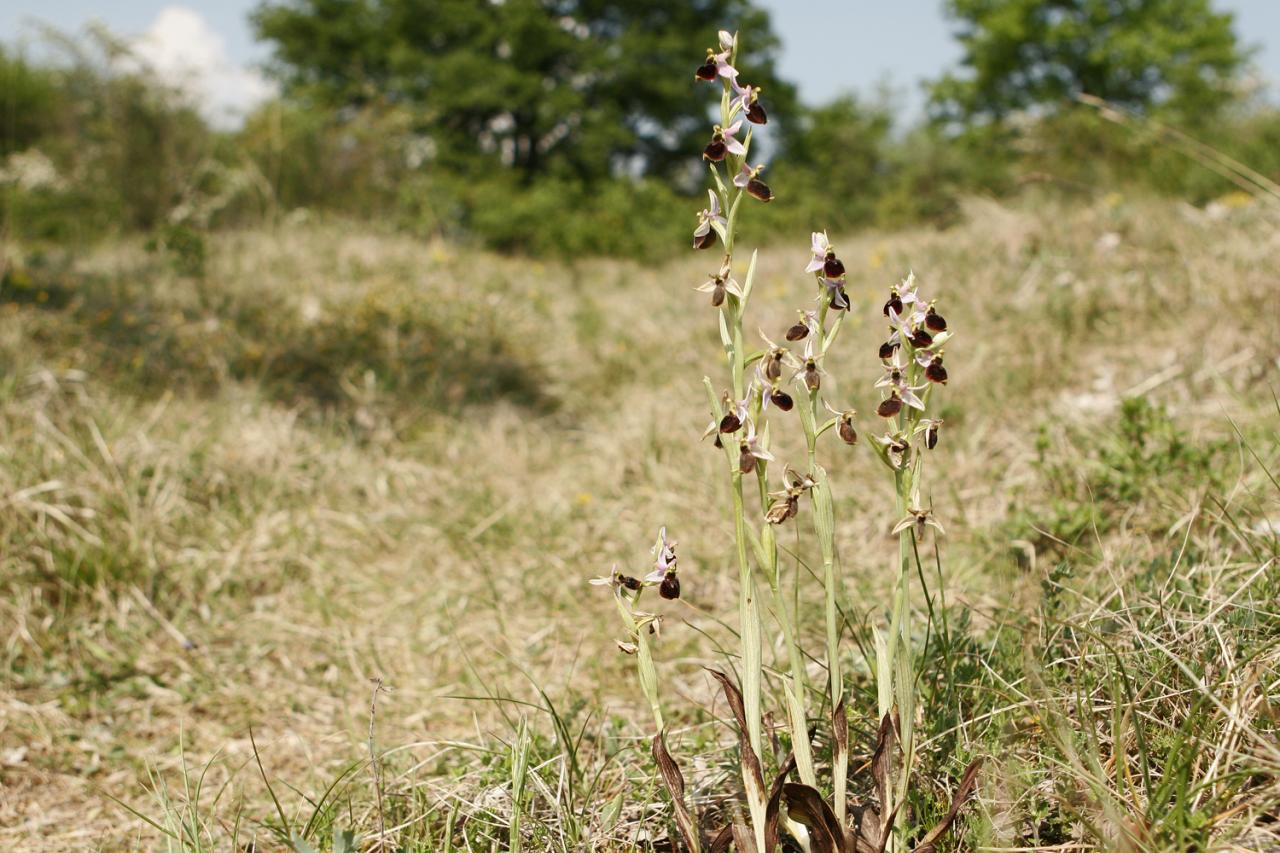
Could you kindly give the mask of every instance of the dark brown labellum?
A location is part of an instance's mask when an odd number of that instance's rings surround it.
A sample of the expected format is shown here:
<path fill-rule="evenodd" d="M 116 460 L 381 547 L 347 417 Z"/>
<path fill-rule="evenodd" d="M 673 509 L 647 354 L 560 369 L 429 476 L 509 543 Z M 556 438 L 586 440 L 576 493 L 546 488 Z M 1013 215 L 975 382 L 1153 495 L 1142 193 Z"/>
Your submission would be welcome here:
<path fill-rule="evenodd" d="M 900 346 L 898 343 L 885 342 L 880 345 L 879 350 L 879 358 L 883 360 L 888 360 L 892 358 L 894 353 Z"/>
<path fill-rule="evenodd" d="M 799 497 L 793 494 L 787 497 L 787 518 L 793 518 L 798 514 L 799 502 Z"/>
<path fill-rule="evenodd" d="M 712 81 L 716 79 L 717 73 L 717 67 L 714 61 L 709 61 L 704 64 L 697 67 L 695 74 L 696 80 L 707 81 Z"/>
<path fill-rule="evenodd" d="M 738 431 L 742 426 L 740 418 L 735 413 L 731 412 L 724 415 L 720 421 L 718 429 L 721 434 L 728 434 Z"/>
<path fill-rule="evenodd" d="M 844 289 L 843 284 L 832 292 L 831 301 L 830 300 L 831 307 L 837 310 L 848 310 L 850 306 L 847 295 Z"/>
<path fill-rule="evenodd" d="M 883 311 L 884 316 L 888 317 L 891 309 L 895 313 L 900 315 L 903 310 L 903 303 L 897 294 L 893 294 L 885 304 Z"/>
<path fill-rule="evenodd" d="M 911 335 L 910 342 L 914 348 L 921 349 L 929 347 L 933 342 L 933 336 L 923 329 L 918 329 Z"/>
<path fill-rule="evenodd" d="M 845 274 L 845 266 L 836 256 L 834 252 L 828 252 L 825 259 L 823 271 L 825 276 L 830 279 L 836 279 Z"/>
<path fill-rule="evenodd" d="M 877 414 L 881 417 L 889 418 L 898 415 L 903 408 L 903 404 L 900 398 L 896 394 L 881 402 L 877 409 Z"/>
<path fill-rule="evenodd" d="M 765 202 L 771 202 L 774 198 L 770 187 L 764 182 L 755 177 L 748 180 L 745 188 L 747 193 L 758 200 Z"/>
<path fill-rule="evenodd" d="M 821 382 L 820 375 L 814 363 L 810 361 L 806 366 L 804 374 L 804 381 L 806 386 L 811 392 L 815 392 L 819 390 Z"/>
<path fill-rule="evenodd" d="M 642 583 L 639 579 L 624 575 L 620 577 L 620 582 L 622 586 L 629 590 L 636 591 L 642 589 Z"/>
<path fill-rule="evenodd" d="M 940 357 L 933 359 L 926 368 L 925 375 L 928 380 L 940 384 L 947 384 L 948 375 Z"/>
<path fill-rule="evenodd" d="M 770 396 L 770 400 L 781 410 L 785 412 L 792 410 L 794 403 L 793 398 L 785 392 L 776 389 Z"/>
<path fill-rule="evenodd" d="M 659 587 L 659 593 L 662 598 L 669 600 L 674 600 L 679 598 L 681 589 L 679 580 L 675 572 L 667 572 L 664 577 Z"/>
<path fill-rule="evenodd" d="M 938 439 L 938 426 L 930 426 L 925 433 L 925 442 L 926 446 L 930 451 L 936 447 Z"/>
<path fill-rule="evenodd" d="M 771 382 L 775 382 L 780 378 L 782 370 L 782 352 L 770 353 L 766 363 L 765 370 L 765 375 Z"/>
<path fill-rule="evenodd" d="M 714 438 L 713 444 L 715 448 L 719 449 L 723 449 L 723 444 L 718 433 L 717 433 Z"/>
<path fill-rule="evenodd" d="M 739 469 L 742 474 L 750 474 L 755 470 L 757 463 L 757 459 L 750 451 L 747 446 L 743 445 L 740 452 Z"/>
<path fill-rule="evenodd" d="M 694 237 L 693 248 L 697 250 L 703 250 L 708 249 L 715 245 L 717 237 L 716 233 L 714 229 L 709 229 L 706 234 Z"/>
<path fill-rule="evenodd" d="M 753 102 L 747 106 L 746 115 L 747 120 L 755 124 L 762 125 L 767 123 L 767 114 L 761 105 L 757 102 Z"/>
<path fill-rule="evenodd" d="M 809 333 L 809 327 L 803 323 L 797 323 L 788 328 L 785 336 L 787 341 L 794 342 L 804 339 Z"/>
<path fill-rule="evenodd" d="M 858 438 L 857 433 L 850 418 L 846 417 L 841 417 L 838 426 L 838 433 L 841 439 L 848 445 L 856 445 Z"/>
<path fill-rule="evenodd" d="M 727 291 L 722 284 L 717 284 L 712 292 L 711 299 L 711 305 L 714 307 L 719 307 L 724 303 Z"/>
<path fill-rule="evenodd" d="M 937 333 L 946 331 L 947 325 L 945 318 L 934 310 L 931 306 L 927 312 L 925 319 L 925 325 L 931 331 Z"/>
<path fill-rule="evenodd" d="M 717 162 L 723 161 L 727 152 L 727 147 L 721 136 L 718 133 L 713 139 L 704 149 L 703 156 L 705 160 Z"/>

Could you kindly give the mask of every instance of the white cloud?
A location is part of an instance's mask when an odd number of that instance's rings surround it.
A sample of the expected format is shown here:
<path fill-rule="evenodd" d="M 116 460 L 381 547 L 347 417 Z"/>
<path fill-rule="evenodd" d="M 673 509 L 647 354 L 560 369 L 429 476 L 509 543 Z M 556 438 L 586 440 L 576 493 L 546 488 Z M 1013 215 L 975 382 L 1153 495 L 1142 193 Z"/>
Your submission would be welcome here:
<path fill-rule="evenodd" d="M 146 32 L 132 43 L 137 56 L 156 71 L 164 81 L 187 92 L 203 116 L 220 129 L 238 127 L 247 112 L 259 103 L 275 94 L 275 86 L 254 70 L 233 62 L 228 55 L 222 38 L 198 12 L 182 6 L 170 6 L 162 9 Z"/>

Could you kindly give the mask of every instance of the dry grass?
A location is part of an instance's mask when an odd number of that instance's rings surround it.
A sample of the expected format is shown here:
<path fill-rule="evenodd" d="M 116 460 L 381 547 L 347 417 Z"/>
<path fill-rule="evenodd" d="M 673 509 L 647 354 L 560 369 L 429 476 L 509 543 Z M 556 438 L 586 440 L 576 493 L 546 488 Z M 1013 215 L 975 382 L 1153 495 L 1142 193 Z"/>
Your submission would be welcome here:
<path fill-rule="evenodd" d="M 624 846 L 665 832 L 654 812 L 638 692 L 613 644 L 611 604 L 583 583 L 615 561 L 638 563 L 660 523 L 680 539 L 686 599 L 670 607 L 658 663 L 683 708 L 678 750 L 704 797 L 729 777 L 716 753 L 711 686 L 701 668 L 729 643 L 735 579 L 715 458 L 697 439 L 705 423 L 701 374 L 715 370 L 714 315 L 691 288 L 707 270 L 705 257 L 657 267 L 601 261 L 566 267 L 486 256 L 345 227 L 315 225 L 212 237 L 207 281 L 181 279 L 131 244 L 97 250 L 64 267 L 33 268 L 20 301 L 0 290 L 0 621 L 5 665 L 0 700 L 0 840 L 15 850 L 151 848 L 161 835 L 104 796 L 119 798 L 159 822 L 185 814 L 221 850 L 233 830 L 270 848 L 265 823 L 279 824 L 248 734 L 290 822 L 306 823 L 313 800 L 351 769 L 311 828 L 327 838 L 330 824 L 375 830 L 377 794 L 367 763 L 371 678 L 383 678 L 375 740 L 385 756 L 387 833 L 412 849 L 441 850 L 446 824 L 458 849 L 488 849 L 510 815 L 509 750 L 519 716 L 530 718 L 534 769 L 523 806 L 530 849 Z M 910 267 L 941 298 L 958 340 L 950 347 L 945 479 L 932 487 L 946 529 L 947 605 L 960 623 L 953 688 L 933 688 L 935 771 L 952 770 L 953 752 L 999 752 L 969 823 L 970 840 L 989 849 L 1069 849 L 1061 844 L 1153 849 L 1198 835 L 1163 835 L 1156 784 L 1175 769 L 1162 755 L 1196 743 L 1192 810 L 1208 815 L 1223 849 L 1263 849 L 1277 843 L 1277 547 L 1280 495 L 1262 469 L 1279 470 L 1274 397 L 1280 340 L 1280 236 L 1264 212 L 1246 207 L 1219 221 L 1178 206 L 1111 199 L 1091 206 L 973 203 L 957 229 L 864 235 L 839 242 L 855 294 L 852 360 L 829 366 L 839 393 L 869 412 L 880 292 Z M 851 620 L 878 617 L 890 578 L 889 487 L 865 453 L 851 452 L 832 466 Z M 808 296 L 803 237 L 764 251 L 757 290 L 768 328 L 781 330 Z M 580 739 L 577 777 L 543 710 L 549 701 Z M 1174 434 L 1154 455 L 1125 445 L 1126 424 Z M 208 765 L 201 801 L 187 813 L 185 784 Z M 1181 739 L 1142 744 L 1136 717 Z M 1157 409 L 1123 412 L 1130 397 L 1149 399 Z M 867 669 L 850 641 L 855 679 Z M 855 707 L 855 737 L 871 724 Z"/>

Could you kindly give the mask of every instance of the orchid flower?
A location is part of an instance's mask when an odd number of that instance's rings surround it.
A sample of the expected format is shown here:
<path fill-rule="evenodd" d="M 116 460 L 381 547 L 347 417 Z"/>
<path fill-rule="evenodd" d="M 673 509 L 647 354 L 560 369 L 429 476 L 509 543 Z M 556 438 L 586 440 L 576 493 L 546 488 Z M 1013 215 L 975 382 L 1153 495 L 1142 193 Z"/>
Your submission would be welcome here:
<path fill-rule="evenodd" d="M 946 535 L 943 527 L 933 516 L 930 509 L 922 509 L 917 506 L 913 505 L 905 516 L 896 524 L 891 533 L 895 535 L 899 534 L 913 527 L 917 539 L 922 538 L 928 527 L 934 527 L 940 535 Z"/>
<path fill-rule="evenodd" d="M 708 189 L 709 207 L 698 213 L 699 222 L 693 233 L 694 240 L 693 244 L 695 249 L 704 249 L 714 245 L 716 234 L 726 226 L 726 220 L 721 211 L 719 199 L 714 190 Z"/>
<path fill-rule="evenodd" d="M 813 256 L 805 269 L 806 273 L 816 272 L 824 268 L 827 255 L 831 248 L 829 241 L 825 232 L 813 232 L 811 236 L 811 247 Z"/>
<path fill-rule="evenodd" d="M 792 343 L 801 340 L 811 335 L 818 335 L 818 316 L 816 311 L 802 311 L 798 322 L 789 327 L 786 333 L 786 339 Z"/>
<path fill-rule="evenodd" d="M 843 411 L 835 409 L 824 399 L 823 404 L 827 411 L 837 417 L 837 432 L 843 442 L 849 445 L 855 445 L 859 439 L 853 423 L 857 415 L 857 411 L 851 408 Z"/>
<path fill-rule="evenodd" d="M 712 293 L 711 305 L 717 307 L 723 304 L 727 292 L 741 300 L 744 296 L 741 286 L 732 276 L 730 268 L 726 265 L 716 274 L 711 274 L 706 282 L 695 288 L 697 292 Z"/>
<path fill-rule="evenodd" d="M 731 113 L 737 110 L 741 110 L 749 121 L 755 124 L 762 125 L 767 123 L 767 115 L 763 108 L 758 102 L 760 88 L 751 85 L 739 86 L 735 77 L 732 81 L 732 85 L 737 96 L 731 103 L 730 107 Z"/>
<path fill-rule="evenodd" d="M 757 199 L 764 202 L 770 202 L 774 198 L 770 187 L 763 181 L 758 178 L 759 174 L 764 168 L 763 163 L 754 167 L 749 167 L 744 160 L 739 172 L 733 179 L 734 185 L 745 189 L 748 194 Z"/>
<path fill-rule="evenodd" d="M 755 469 L 758 461 L 773 461 L 775 457 L 767 450 L 762 447 L 756 434 L 754 422 L 748 421 L 747 434 L 741 445 L 741 449 L 739 461 L 739 470 L 744 474 L 751 474 Z"/>

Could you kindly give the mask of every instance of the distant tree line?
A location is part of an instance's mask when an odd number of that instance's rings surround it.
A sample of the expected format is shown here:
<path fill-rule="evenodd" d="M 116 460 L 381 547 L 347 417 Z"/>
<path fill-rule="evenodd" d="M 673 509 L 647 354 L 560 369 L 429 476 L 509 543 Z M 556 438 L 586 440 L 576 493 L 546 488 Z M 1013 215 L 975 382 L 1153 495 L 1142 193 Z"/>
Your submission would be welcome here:
<path fill-rule="evenodd" d="M 1031 176 L 1071 193 L 1135 186 L 1202 202 L 1232 189 L 1221 176 L 1194 166 L 1143 123 L 1144 116 L 1174 125 L 1273 178 L 1280 177 L 1280 118 L 1247 91 L 1247 60 L 1230 16 L 1199 0 L 944 0 L 964 53 L 958 67 L 930 85 L 928 119 L 907 128 L 898 120 L 891 93 L 841 96 L 825 104 L 806 105 L 776 69 L 780 46 L 767 13 L 748 0 L 266 0 L 251 14 L 256 33 L 272 50 L 269 70 L 282 85 L 282 96 L 256 110 L 238 132 L 216 132 L 174 91 L 139 66 L 115 61 L 128 48 L 101 31 L 61 43 L 64 60 L 37 62 L 0 47 L 0 212 L 8 233 L 34 240 L 88 238 L 118 230 L 188 231 L 263 221 L 297 210 L 374 219 L 420 233 L 535 254 L 660 254 L 683 249 L 690 225 L 674 215 L 697 185 L 710 119 L 692 73 L 722 25 L 737 27 L 753 51 L 738 62 L 768 108 L 769 181 L 777 196 L 758 229 L 779 232 L 953 220 L 964 193 L 1012 193 Z M 1095 96 L 1132 113 L 1128 127 L 1105 121 L 1077 97 Z"/>

